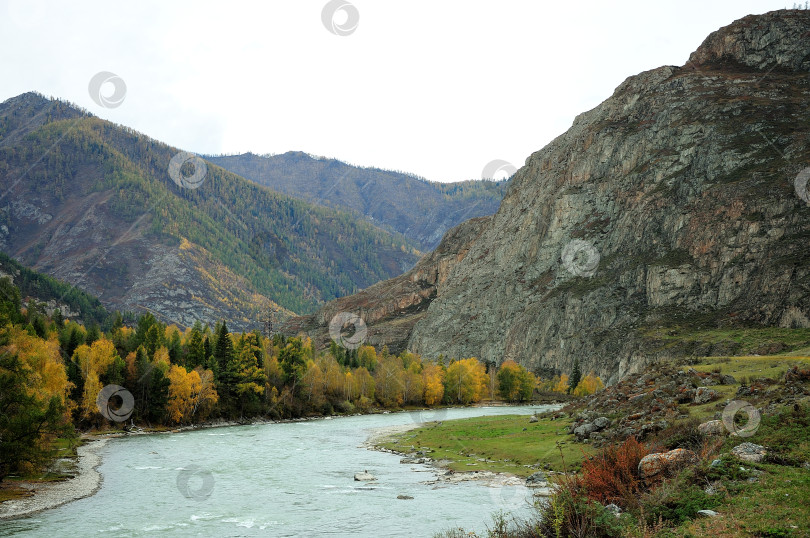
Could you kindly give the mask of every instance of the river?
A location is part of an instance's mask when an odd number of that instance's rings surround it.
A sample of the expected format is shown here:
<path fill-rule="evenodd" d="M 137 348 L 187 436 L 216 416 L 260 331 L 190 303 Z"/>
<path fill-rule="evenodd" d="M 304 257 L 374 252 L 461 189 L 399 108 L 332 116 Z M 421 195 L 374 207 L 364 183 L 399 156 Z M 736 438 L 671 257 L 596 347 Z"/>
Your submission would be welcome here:
<path fill-rule="evenodd" d="M 431 536 L 436 532 L 458 527 L 482 532 L 491 521 L 491 515 L 500 510 L 521 514 L 530 513 L 528 490 L 521 486 L 490 487 L 474 481 L 455 484 L 424 484 L 438 475 L 430 466 L 399 464 L 400 456 L 364 448 L 363 443 L 374 429 L 406 424 L 423 419 L 452 419 L 485 415 L 526 414 L 547 410 L 552 406 L 458 408 L 420 414 L 407 412 L 335 418 L 300 422 L 229 427 L 114 439 L 101 449 L 103 484 L 95 495 L 24 519 L 0 522 L 0 536 L 77 536 L 114 535 L 119 537 L 164 535 L 179 536 Z M 366 470 L 378 478 L 370 483 L 353 481 L 354 474 Z M 409 500 L 396 499 L 399 495 L 414 497 Z"/>

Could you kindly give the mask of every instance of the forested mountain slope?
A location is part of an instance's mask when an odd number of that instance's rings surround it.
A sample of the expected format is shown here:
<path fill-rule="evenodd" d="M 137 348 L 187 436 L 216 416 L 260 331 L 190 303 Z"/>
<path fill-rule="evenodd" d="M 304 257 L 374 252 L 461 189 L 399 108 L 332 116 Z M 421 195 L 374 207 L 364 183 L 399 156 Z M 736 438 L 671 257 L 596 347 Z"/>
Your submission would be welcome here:
<path fill-rule="evenodd" d="M 269 308 L 281 311 L 281 316 L 312 311 L 318 304 L 399 274 L 413 265 L 418 256 L 405 238 L 383 231 L 349 213 L 314 205 L 269 190 L 210 163 L 199 188 L 187 188 L 172 180 L 168 172 L 170 161 L 179 151 L 146 136 L 95 117 L 67 103 L 30 93 L 0 103 L 0 249 L 26 265 L 75 285 L 97 296 L 109 310 L 150 311 L 166 321 L 188 326 L 198 319 L 204 322 L 227 318 L 235 329 L 256 328 L 258 313 Z M 189 177 L 195 170 L 184 164 L 182 174 Z"/>
<path fill-rule="evenodd" d="M 325 206 L 355 211 L 381 227 L 398 232 L 410 239 L 423 251 L 430 251 L 437 246 L 446 231 L 467 219 L 491 215 L 497 210 L 506 188 L 508 181 L 486 181 L 476 180 L 448 183 L 431 182 L 408 174 L 374 168 L 356 167 L 334 159 L 318 158 L 302 152 L 288 152 L 283 154 L 262 156 L 249 153 L 240 155 L 207 157 L 208 160 L 244 177 L 283 193 Z"/>

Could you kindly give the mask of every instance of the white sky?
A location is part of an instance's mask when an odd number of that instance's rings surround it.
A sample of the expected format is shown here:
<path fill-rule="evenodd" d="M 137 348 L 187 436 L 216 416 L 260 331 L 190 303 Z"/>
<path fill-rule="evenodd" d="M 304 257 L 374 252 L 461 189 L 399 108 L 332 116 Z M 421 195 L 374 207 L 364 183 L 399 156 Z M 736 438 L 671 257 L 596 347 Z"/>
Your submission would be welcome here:
<path fill-rule="evenodd" d="M 0 101 L 30 90 L 73 101 L 103 118 L 125 125 L 180 148 L 199 153 L 280 153 L 295 149 L 360 165 L 408 171 L 438 182 L 480 178 L 485 164 L 499 158 L 521 166 L 526 157 L 566 130 L 576 115 L 604 101 L 627 76 L 663 65 L 682 65 L 709 33 L 743 16 L 793 6 L 787 0 L 559 1 L 351 0 L 360 16 L 356 31 L 343 37 L 329 32 L 320 19 L 327 0 L 240 1 L 86 1 L 0 0 Z M 101 70 L 117 74 L 127 85 L 125 100 L 116 108 L 103 108 L 89 98 L 88 81 Z M 343 25 L 347 13 L 338 11 L 335 21 Z"/>

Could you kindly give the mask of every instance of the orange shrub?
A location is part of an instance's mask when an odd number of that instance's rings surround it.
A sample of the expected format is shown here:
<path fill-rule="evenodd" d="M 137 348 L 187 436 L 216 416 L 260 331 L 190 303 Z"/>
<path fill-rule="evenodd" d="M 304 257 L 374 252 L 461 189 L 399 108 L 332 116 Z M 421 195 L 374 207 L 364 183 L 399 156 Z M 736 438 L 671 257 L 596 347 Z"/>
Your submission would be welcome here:
<path fill-rule="evenodd" d="M 648 448 L 633 437 L 629 437 L 624 443 L 605 447 L 592 457 L 582 463 L 583 479 L 588 498 L 603 503 L 614 503 L 626 508 L 630 505 L 636 504 L 638 495 L 642 487 L 642 483 L 638 473 L 638 465 L 641 459 L 650 452 Z"/>

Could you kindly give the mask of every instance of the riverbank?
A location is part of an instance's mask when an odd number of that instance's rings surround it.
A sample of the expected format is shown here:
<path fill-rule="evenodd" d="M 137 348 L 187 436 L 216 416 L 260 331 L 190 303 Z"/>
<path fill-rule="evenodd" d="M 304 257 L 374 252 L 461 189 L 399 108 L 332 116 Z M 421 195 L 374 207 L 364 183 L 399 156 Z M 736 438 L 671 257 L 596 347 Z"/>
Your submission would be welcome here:
<path fill-rule="evenodd" d="M 433 422 L 425 424 L 418 423 L 380 428 L 371 433 L 364 445 L 371 449 L 395 454 L 401 457 L 401 463 L 427 465 L 437 469 L 437 479 L 425 483 L 430 485 L 475 481 L 494 487 L 526 485 L 528 476 L 562 471 L 562 461 L 558 446 L 561 446 L 570 466 L 576 467 L 582 455 L 582 450 L 576 450 L 568 444 L 573 439 L 567 433 L 567 424 L 563 420 L 553 421 L 544 418 L 531 422 L 529 416 L 483 417 Z M 547 487 L 547 480 L 539 478 L 530 482 L 534 486 Z"/>
<path fill-rule="evenodd" d="M 34 483 L 30 482 L 20 482 L 20 486 L 30 491 L 31 495 L 23 498 L 6 501 L 0 504 L 0 520 L 26 517 L 42 511 L 51 509 L 94 494 L 100 488 L 103 478 L 97 469 L 102 461 L 99 452 L 107 444 L 107 439 L 88 440 L 88 441 L 77 449 L 77 460 L 75 474 L 72 478 L 57 482 Z"/>
<path fill-rule="evenodd" d="M 403 429 L 392 428 L 376 433 L 368 441 L 378 449 L 389 451 L 416 461 L 427 460 L 455 472 L 488 471 L 526 477 L 539 470 L 559 472 L 576 469 L 587 447 L 573 445 L 574 437 L 567 432 L 571 422 L 568 418 L 534 418 L 518 415 L 506 416 L 480 417 L 415 425 Z"/>

